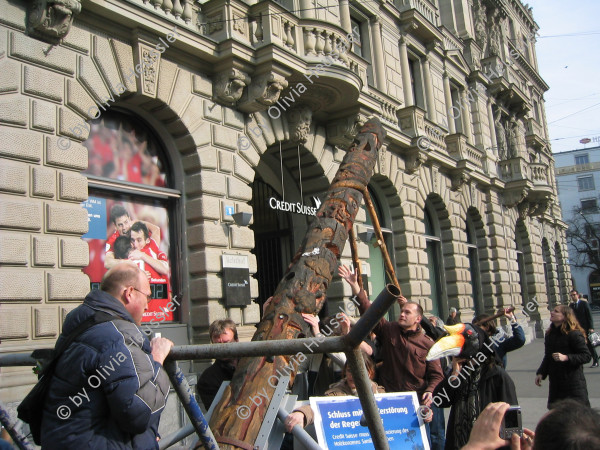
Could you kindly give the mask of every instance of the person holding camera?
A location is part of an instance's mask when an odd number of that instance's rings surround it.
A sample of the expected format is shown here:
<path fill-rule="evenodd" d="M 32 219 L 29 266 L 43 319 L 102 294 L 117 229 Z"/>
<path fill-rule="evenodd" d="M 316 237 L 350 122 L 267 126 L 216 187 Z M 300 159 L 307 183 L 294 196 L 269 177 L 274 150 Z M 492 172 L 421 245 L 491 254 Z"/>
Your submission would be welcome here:
<path fill-rule="evenodd" d="M 548 409 L 553 408 L 553 403 L 559 400 L 569 398 L 576 400 L 588 406 L 590 405 L 585 377 L 583 371 L 583 365 L 591 360 L 591 356 L 586 344 L 586 340 L 583 329 L 579 324 L 572 309 L 565 305 L 557 305 L 550 314 L 551 325 L 545 334 L 545 352 L 543 360 L 536 373 L 535 384 L 541 386 L 542 380 L 549 376 L 550 380 L 548 403 Z"/>

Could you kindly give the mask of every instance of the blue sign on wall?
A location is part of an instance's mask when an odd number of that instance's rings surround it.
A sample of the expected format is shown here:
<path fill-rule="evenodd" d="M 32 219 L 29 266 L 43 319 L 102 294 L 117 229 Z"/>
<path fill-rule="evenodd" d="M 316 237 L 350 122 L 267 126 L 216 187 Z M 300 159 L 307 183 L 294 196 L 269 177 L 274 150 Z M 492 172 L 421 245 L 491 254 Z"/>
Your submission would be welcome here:
<path fill-rule="evenodd" d="M 82 206 L 88 211 L 88 226 L 89 224 L 88 232 L 81 238 L 100 239 L 104 241 L 107 239 L 107 224 L 106 203 L 105 199 L 93 197 L 89 197 L 86 201 L 82 202 Z"/>
<path fill-rule="evenodd" d="M 367 426 L 361 426 L 360 422 L 363 415 L 361 404 L 357 397 L 349 396 L 335 396 L 333 397 L 311 397 L 310 402 L 315 415 L 315 425 L 319 444 L 322 448 L 332 450 L 340 447 L 346 450 L 373 449 L 373 443 Z M 419 405 L 415 391 L 399 393 L 376 394 L 375 396 L 389 445 L 391 449 L 429 450 L 425 429 L 422 421 L 417 412 Z"/>

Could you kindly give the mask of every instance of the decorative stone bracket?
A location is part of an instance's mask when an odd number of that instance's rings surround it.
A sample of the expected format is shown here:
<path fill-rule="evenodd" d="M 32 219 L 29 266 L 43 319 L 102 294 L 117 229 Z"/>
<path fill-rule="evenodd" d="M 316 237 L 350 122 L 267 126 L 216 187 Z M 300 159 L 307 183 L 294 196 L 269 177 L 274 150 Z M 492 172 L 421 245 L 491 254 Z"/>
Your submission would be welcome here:
<path fill-rule="evenodd" d="M 312 119 L 312 110 L 307 106 L 298 106 L 287 111 L 287 116 L 290 133 L 290 140 L 293 142 L 305 143 L 307 141 L 310 130 Z"/>
<path fill-rule="evenodd" d="M 358 131 L 366 121 L 367 117 L 363 114 L 358 113 L 339 119 L 332 121 L 327 124 L 327 142 L 332 145 L 344 148 L 349 147 Z"/>
<path fill-rule="evenodd" d="M 260 111 L 276 103 L 279 99 L 281 92 L 288 87 L 288 82 L 284 76 L 274 73 L 266 73 L 253 78 L 247 90 L 242 97 L 238 107 L 242 111 L 249 113 Z"/>
<path fill-rule="evenodd" d="M 461 191 L 462 187 L 466 185 L 471 179 L 470 170 L 465 168 L 460 168 L 462 169 L 457 169 L 451 173 L 451 191 Z"/>
<path fill-rule="evenodd" d="M 216 77 L 214 85 L 214 98 L 217 100 L 227 104 L 235 104 L 242 96 L 244 87 L 249 86 L 251 79 L 247 74 L 237 69 L 229 69 L 220 73 Z"/>
<path fill-rule="evenodd" d="M 44 41 L 57 44 L 67 35 L 70 30 L 74 16 L 81 12 L 81 3 L 77 0 L 32 0 L 29 8 L 27 21 L 29 34 Z"/>
<path fill-rule="evenodd" d="M 429 153 L 429 148 L 419 144 L 418 140 L 419 138 L 415 138 L 412 146 L 409 150 L 405 152 L 405 162 L 406 160 L 405 170 L 408 174 L 412 174 L 418 171 L 419 168 L 427 161 Z"/>

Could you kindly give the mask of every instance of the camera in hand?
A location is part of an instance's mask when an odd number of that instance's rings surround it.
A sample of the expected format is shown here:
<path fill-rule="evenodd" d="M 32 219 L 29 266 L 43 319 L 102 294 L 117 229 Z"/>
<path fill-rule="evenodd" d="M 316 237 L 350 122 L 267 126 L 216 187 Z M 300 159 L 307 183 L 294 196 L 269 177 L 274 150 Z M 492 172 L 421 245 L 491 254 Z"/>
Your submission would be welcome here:
<path fill-rule="evenodd" d="M 523 434 L 521 411 L 520 406 L 516 406 L 512 406 L 506 411 L 501 425 L 500 432 L 500 438 L 510 440 L 513 433 L 522 436 Z"/>

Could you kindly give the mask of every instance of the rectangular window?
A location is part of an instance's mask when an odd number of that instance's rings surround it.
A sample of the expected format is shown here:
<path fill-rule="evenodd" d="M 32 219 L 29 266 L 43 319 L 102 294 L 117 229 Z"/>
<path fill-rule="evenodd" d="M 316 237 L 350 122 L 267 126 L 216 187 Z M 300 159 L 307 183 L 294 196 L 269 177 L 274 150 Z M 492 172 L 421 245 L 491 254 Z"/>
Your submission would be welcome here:
<path fill-rule="evenodd" d="M 578 189 L 579 191 L 583 191 L 594 190 L 595 186 L 593 176 L 585 176 L 581 177 L 577 178 L 578 185 Z"/>
<path fill-rule="evenodd" d="M 593 198 L 594 199 L 589 199 L 581 200 L 581 210 L 589 212 L 597 210 L 597 199 Z"/>
<path fill-rule="evenodd" d="M 579 155 L 575 156 L 575 165 L 579 165 L 588 164 L 589 162 L 589 155 L 587 154 L 582 154 L 584 155 Z"/>
<path fill-rule="evenodd" d="M 451 92 L 452 106 L 451 110 L 453 119 L 455 124 L 456 132 L 464 134 L 461 116 L 463 115 L 459 98 L 459 90 L 455 86 L 451 86 Z"/>
<path fill-rule="evenodd" d="M 411 58 L 409 58 L 409 65 L 411 81 L 411 86 L 415 105 L 419 106 L 420 108 L 425 109 L 424 89 L 423 84 L 423 79 L 421 69 L 421 65 L 420 60 Z"/>
<path fill-rule="evenodd" d="M 351 17 L 352 31 L 353 40 L 352 43 L 352 52 L 361 57 L 364 57 L 363 46 L 363 40 L 362 36 L 361 23 L 357 20 Z"/>

